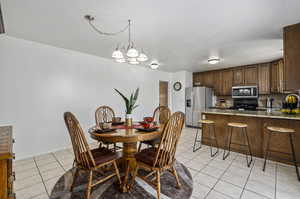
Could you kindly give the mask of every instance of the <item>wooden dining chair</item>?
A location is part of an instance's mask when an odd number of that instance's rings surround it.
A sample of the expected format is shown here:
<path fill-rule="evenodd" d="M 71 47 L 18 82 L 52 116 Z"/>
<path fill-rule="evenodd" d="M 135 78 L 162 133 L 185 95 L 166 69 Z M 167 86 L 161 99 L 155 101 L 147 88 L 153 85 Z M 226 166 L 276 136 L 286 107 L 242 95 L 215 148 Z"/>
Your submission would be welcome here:
<path fill-rule="evenodd" d="M 162 125 L 166 124 L 168 120 L 170 117 L 171 113 L 170 109 L 166 106 L 159 106 L 154 110 L 153 117 L 154 120 L 152 120 L 158 123 L 156 124 Z M 144 141 L 140 142 L 138 150 L 139 151 L 141 150 L 142 144 L 146 144 L 147 146 L 151 146 L 153 147 L 158 144 L 159 144 L 160 140 L 160 138 L 156 138 L 152 140 Z"/>
<path fill-rule="evenodd" d="M 149 184 L 155 186 L 157 191 L 157 198 L 160 199 L 160 192 L 161 188 L 160 179 L 162 172 L 169 171 L 175 176 L 177 184 L 177 188 L 181 188 L 181 185 L 175 168 L 174 168 L 176 148 L 183 128 L 185 115 L 181 112 L 177 112 L 172 115 L 163 129 L 160 142 L 158 147 L 154 147 L 145 149 L 135 155 L 136 160 L 137 164 L 133 177 L 133 181 L 130 187 L 131 189 L 134 184 L 136 176 L 140 177 L 142 179 Z M 138 175 L 138 170 L 141 168 L 150 172 L 147 176 Z M 151 179 L 150 177 L 154 175 L 156 176 Z"/>
<path fill-rule="evenodd" d="M 113 152 L 110 150 L 104 147 L 91 150 L 90 149 L 84 134 L 83 130 L 75 116 L 69 112 L 64 113 L 64 118 L 71 140 L 75 157 L 74 164 L 75 171 L 73 181 L 71 187 L 71 192 L 73 190 L 79 170 L 85 170 L 89 172 L 88 179 L 87 189 L 86 194 L 86 199 L 90 199 L 91 192 L 91 188 L 115 176 L 117 176 L 119 183 L 121 184 L 120 174 L 116 162 L 116 160 L 118 157 L 117 153 Z M 93 183 L 93 174 L 94 172 L 102 174 L 104 173 L 100 169 L 108 165 L 113 165 L 114 171 L 113 173 L 103 178 L 98 180 L 97 182 Z"/>
<path fill-rule="evenodd" d="M 100 123 L 107 123 L 112 122 L 114 117 L 115 117 L 115 114 L 112 108 L 108 106 L 101 106 L 95 110 L 95 116 L 96 126 L 100 126 Z M 103 142 L 103 144 L 107 145 L 108 150 L 111 144 L 113 144 L 114 151 L 115 151 L 120 148 L 121 148 L 116 145 L 116 143 L 107 142 Z M 102 145 L 102 143 L 100 143 L 99 147 L 103 146 Z"/>

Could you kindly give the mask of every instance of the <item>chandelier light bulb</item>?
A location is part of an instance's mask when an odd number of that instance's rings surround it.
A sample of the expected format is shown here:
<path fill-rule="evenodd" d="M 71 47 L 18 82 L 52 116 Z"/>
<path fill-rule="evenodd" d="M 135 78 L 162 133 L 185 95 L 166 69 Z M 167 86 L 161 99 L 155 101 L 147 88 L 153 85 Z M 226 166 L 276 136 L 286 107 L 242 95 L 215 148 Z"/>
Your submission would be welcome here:
<path fill-rule="evenodd" d="M 138 51 L 134 48 L 132 47 L 131 46 L 128 50 L 126 55 L 128 56 L 126 57 L 133 58 L 137 58 L 139 55 Z"/>
<path fill-rule="evenodd" d="M 135 65 L 139 64 L 139 63 L 136 58 L 129 58 L 127 59 L 129 64 L 131 64 Z"/>
<path fill-rule="evenodd" d="M 125 63 L 126 62 L 125 58 L 121 58 L 120 59 L 116 59 L 114 60 L 118 63 Z"/>
<path fill-rule="evenodd" d="M 112 54 L 112 58 L 116 59 L 120 59 L 124 58 L 123 53 L 117 48 Z"/>
<path fill-rule="evenodd" d="M 141 52 L 137 59 L 138 61 L 143 62 L 144 62 L 148 60 L 148 58 L 146 54 L 142 52 L 142 54 Z"/>

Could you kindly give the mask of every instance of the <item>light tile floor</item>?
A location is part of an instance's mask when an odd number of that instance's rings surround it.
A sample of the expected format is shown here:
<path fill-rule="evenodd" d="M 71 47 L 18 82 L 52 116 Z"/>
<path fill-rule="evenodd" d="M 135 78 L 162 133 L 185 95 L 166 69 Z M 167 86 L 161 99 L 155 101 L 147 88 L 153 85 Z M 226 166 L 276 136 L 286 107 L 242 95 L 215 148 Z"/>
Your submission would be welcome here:
<path fill-rule="evenodd" d="M 210 156 L 209 147 L 204 146 L 196 152 L 192 152 L 193 143 L 196 131 L 195 129 L 185 128 L 182 133 L 181 139 L 177 149 L 177 159 L 188 167 L 194 179 L 194 187 L 192 199 L 230 199 L 234 198 L 249 199 L 300 199 L 300 183 L 297 179 L 294 167 L 276 162 L 268 161 L 266 171 L 262 172 L 263 159 L 255 158 L 253 163 L 248 169 L 244 155 L 232 152 L 226 160 L 222 160 L 222 150 L 220 150 L 218 155 L 212 159 Z M 16 173 L 15 191 L 17 195 L 17 199 L 48 199 L 53 187 L 61 175 L 66 171 L 72 167 L 73 160 L 74 156 L 71 148 L 67 149 L 34 157 L 22 160 L 19 160 L 14 163 L 14 169 Z M 90 147 L 97 147 L 97 143 L 93 143 Z"/>

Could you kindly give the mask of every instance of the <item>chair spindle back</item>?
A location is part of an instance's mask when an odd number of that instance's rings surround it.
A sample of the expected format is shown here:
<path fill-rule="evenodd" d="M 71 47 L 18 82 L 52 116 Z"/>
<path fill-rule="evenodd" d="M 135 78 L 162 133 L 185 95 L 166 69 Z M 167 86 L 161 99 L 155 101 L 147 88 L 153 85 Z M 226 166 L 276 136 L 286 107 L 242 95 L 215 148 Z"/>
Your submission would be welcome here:
<path fill-rule="evenodd" d="M 83 130 L 80 125 L 74 114 L 70 112 L 65 112 L 64 115 L 65 124 L 66 124 L 71 140 L 75 157 L 75 161 L 77 165 L 88 169 L 94 166 L 95 166 L 95 162 L 84 134 Z"/>
<path fill-rule="evenodd" d="M 166 124 L 170 117 L 171 113 L 170 109 L 166 106 L 160 106 L 156 108 L 153 114 L 154 121 L 160 122 L 158 123 L 160 124 Z"/>
<path fill-rule="evenodd" d="M 115 114 L 112 108 L 108 106 L 100 106 L 100 107 L 96 109 L 95 114 L 96 125 L 99 125 L 100 123 L 107 122 L 112 122 L 113 118 L 114 116 L 115 118 Z"/>
<path fill-rule="evenodd" d="M 173 164 L 175 160 L 175 154 L 177 145 L 181 134 L 185 119 L 185 114 L 181 112 L 177 112 L 173 114 L 172 115 L 164 127 L 161 137 L 161 139 L 156 155 L 155 161 L 153 166 L 162 168 Z"/>

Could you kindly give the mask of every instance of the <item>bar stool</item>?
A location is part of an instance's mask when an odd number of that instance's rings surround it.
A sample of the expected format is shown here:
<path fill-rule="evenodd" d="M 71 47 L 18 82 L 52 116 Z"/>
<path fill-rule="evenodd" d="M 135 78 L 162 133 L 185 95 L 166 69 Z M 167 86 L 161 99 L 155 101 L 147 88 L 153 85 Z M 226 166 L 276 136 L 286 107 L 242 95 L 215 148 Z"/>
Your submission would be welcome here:
<path fill-rule="evenodd" d="M 265 171 L 266 163 L 268 157 L 270 152 L 274 152 L 286 154 L 292 156 L 292 158 L 291 162 L 293 162 L 294 163 L 298 179 L 300 182 L 300 178 L 299 171 L 297 165 L 296 155 L 295 152 L 293 140 L 293 135 L 296 131 L 294 129 L 271 126 L 267 126 L 269 127 L 266 127 L 269 133 L 269 135 L 267 141 L 267 145 L 265 154 L 265 158 L 263 167 L 263 171 Z M 270 144 L 272 135 L 277 133 L 278 134 L 287 134 L 289 135 L 290 145 L 292 153 L 288 153 L 284 152 L 274 151 L 270 150 Z"/>
<path fill-rule="evenodd" d="M 226 149 L 224 148 L 223 156 L 223 160 L 224 160 L 229 156 L 231 147 L 232 144 L 241 146 L 246 147 L 247 147 L 248 152 L 251 158 L 249 163 L 249 161 L 247 153 L 246 154 L 247 165 L 249 168 L 251 164 L 253 159 L 252 158 L 252 154 L 249 140 L 247 130 L 248 125 L 244 123 L 229 123 L 227 124 L 228 130 L 230 133 L 228 138 L 227 136 L 227 141 L 226 141 L 228 144 L 228 151 L 226 155 Z M 232 136 L 233 130 L 234 128 L 242 130 L 240 131 L 244 136 L 244 142 L 243 144 L 239 143 L 233 143 L 232 140 Z"/>
<path fill-rule="evenodd" d="M 198 150 L 202 147 L 201 140 L 209 140 L 210 144 L 210 147 L 211 157 L 213 157 L 218 153 L 219 149 L 218 143 L 216 138 L 215 123 L 214 121 L 210 120 L 200 120 L 199 123 L 200 123 L 204 126 L 202 126 L 202 131 L 205 124 L 209 130 L 208 129 L 209 135 L 209 137 L 203 137 L 203 132 L 202 132 L 200 141 L 198 138 L 199 129 L 198 128 L 197 133 L 195 139 L 193 148 L 193 152 L 197 151 Z M 213 141 L 215 141 L 215 146 L 216 144 L 217 149 L 215 153 L 213 153 L 212 148 L 213 147 L 212 144 Z M 200 146 L 196 148 L 196 143 L 199 142 L 200 142 Z"/>

